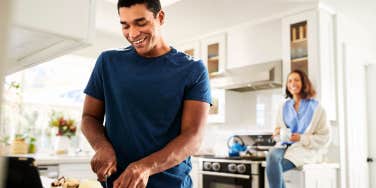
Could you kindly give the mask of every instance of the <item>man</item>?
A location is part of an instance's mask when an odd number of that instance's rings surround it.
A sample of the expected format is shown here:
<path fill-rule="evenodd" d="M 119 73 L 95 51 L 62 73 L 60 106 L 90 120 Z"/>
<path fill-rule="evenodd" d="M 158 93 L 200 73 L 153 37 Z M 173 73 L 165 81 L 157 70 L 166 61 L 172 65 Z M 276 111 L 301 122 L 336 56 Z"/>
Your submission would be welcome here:
<path fill-rule="evenodd" d="M 86 95 L 83 112 L 82 123 L 82 131 L 95 151 L 91 164 L 100 181 L 107 181 L 105 186 L 119 188 L 153 187 L 158 188 L 191 187 L 192 183 L 189 174 L 191 167 L 190 156 L 198 150 L 202 139 L 203 127 L 206 122 L 211 97 L 207 70 L 201 61 L 196 61 L 166 44 L 161 35 L 160 30 L 164 22 L 165 15 L 161 8 L 159 0 L 118 0 L 118 11 L 124 36 L 132 46 L 123 49 L 104 52 L 99 56 L 85 91 Z M 105 126 L 102 125 L 105 117 Z"/>

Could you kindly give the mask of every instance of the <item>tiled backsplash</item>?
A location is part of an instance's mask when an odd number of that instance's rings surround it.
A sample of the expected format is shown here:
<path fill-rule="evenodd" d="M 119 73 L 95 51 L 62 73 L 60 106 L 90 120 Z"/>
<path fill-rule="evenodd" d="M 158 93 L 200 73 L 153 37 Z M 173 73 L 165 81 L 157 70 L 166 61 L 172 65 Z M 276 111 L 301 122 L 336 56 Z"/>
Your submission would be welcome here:
<path fill-rule="evenodd" d="M 245 134 L 255 132 L 271 132 L 273 129 L 277 111 L 284 99 L 282 94 L 282 90 L 280 87 L 279 89 L 265 90 L 249 92 L 229 92 L 225 93 L 232 96 L 227 97 L 226 105 L 226 118 L 225 123 L 215 124 L 210 124 L 206 125 L 205 134 L 201 149 L 201 153 L 212 153 L 220 155 L 227 155 L 227 139 L 234 134 Z"/>

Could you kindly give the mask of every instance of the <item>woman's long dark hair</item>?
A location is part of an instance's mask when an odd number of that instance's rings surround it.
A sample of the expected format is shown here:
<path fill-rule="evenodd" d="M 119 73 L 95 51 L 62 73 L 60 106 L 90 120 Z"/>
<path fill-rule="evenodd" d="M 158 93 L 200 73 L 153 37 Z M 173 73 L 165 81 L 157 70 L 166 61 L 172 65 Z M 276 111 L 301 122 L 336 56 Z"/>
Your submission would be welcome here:
<path fill-rule="evenodd" d="M 299 75 L 300 78 L 302 83 L 302 87 L 300 92 L 300 96 L 302 99 L 306 99 L 315 97 L 316 93 L 316 92 L 311 82 L 306 73 L 300 70 L 294 70 L 290 72 L 287 77 L 285 93 L 286 93 L 286 98 L 293 98 L 292 94 L 289 91 L 287 86 L 288 82 L 288 78 L 291 74 L 295 73 Z"/>

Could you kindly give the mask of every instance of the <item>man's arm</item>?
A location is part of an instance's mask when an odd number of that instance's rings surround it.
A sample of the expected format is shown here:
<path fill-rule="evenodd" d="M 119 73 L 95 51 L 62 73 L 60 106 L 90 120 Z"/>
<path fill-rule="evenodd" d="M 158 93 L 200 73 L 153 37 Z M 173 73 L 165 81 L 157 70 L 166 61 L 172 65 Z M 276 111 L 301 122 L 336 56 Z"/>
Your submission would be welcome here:
<path fill-rule="evenodd" d="M 181 131 L 180 135 L 174 139 L 162 149 L 144 158 L 129 165 L 127 169 L 122 174 L 114 183 L 114 187 L 138 187 L 141 185 L 146 186 L 149 176 L 166 170 L 180 163 L 188 157 L 194 154 L 198 151 L 202 140 L 204 127 L 209 111 L 209 104 L 204 102 L 191 100 L 184 101 L 182 118 Z"/>
<path fill-rule="evenodd" d="M 82 131 L 85 136 L 92 147 L 96 152 L 91 161 L 91 165 L 93 170 L 97 175 L 99 180 L 103 181 L 106 174 L 116 171 L 116 160 L 115 153 L 112 146 L 106 137 L 104 132 L 103 121 L 105 112 L 104 107 L 104 102 L 93 97 L 86 95 L 84 105 L 81 126 Z"/>
<path fill-rule="evenodd" d="M 164 171 L 180 163 L 188 157 L 194 154 L 199 150 L 201 143 L 203 135 L 204 125 L 205 125 L 209 110 L 209 104 L 204 102 L 190 100 L 186 100 L 184 103 L 182 121 L 181 130 L 181 134 L 169 143 L 166 147 L 159 151 L 139 161 L 141 163 L 145 164 L 151 168 L 151 175 Z"/>

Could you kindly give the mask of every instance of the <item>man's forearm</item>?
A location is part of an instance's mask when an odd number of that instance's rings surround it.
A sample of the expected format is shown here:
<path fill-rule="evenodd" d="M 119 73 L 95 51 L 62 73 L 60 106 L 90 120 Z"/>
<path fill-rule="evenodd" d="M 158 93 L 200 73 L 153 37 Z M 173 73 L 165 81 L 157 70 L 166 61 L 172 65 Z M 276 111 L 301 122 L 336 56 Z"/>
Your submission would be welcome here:
<path fill-rule="evenodd" d="M 82 119 L 81 129 L 83 133 L 92 147 L 95 151 L 101 148 L 102 147 L 106 147 L 111 146 L 111 145 L 105 135 L 104 127 L 100 121 L 90 116 L 86 115 L 84 115 Z"/>
<path fill-rule="evenodd" d="M 201 142 L 202 138 L 202 134 L 198 132 L 186 132 L 180 135 L 174 139 L 162 149 L 142 159 L 138 162 L 151 168 L 151 175 L 164 171 L 180 163 L 189 156 L 193 155 L 199 149 Z"/>

